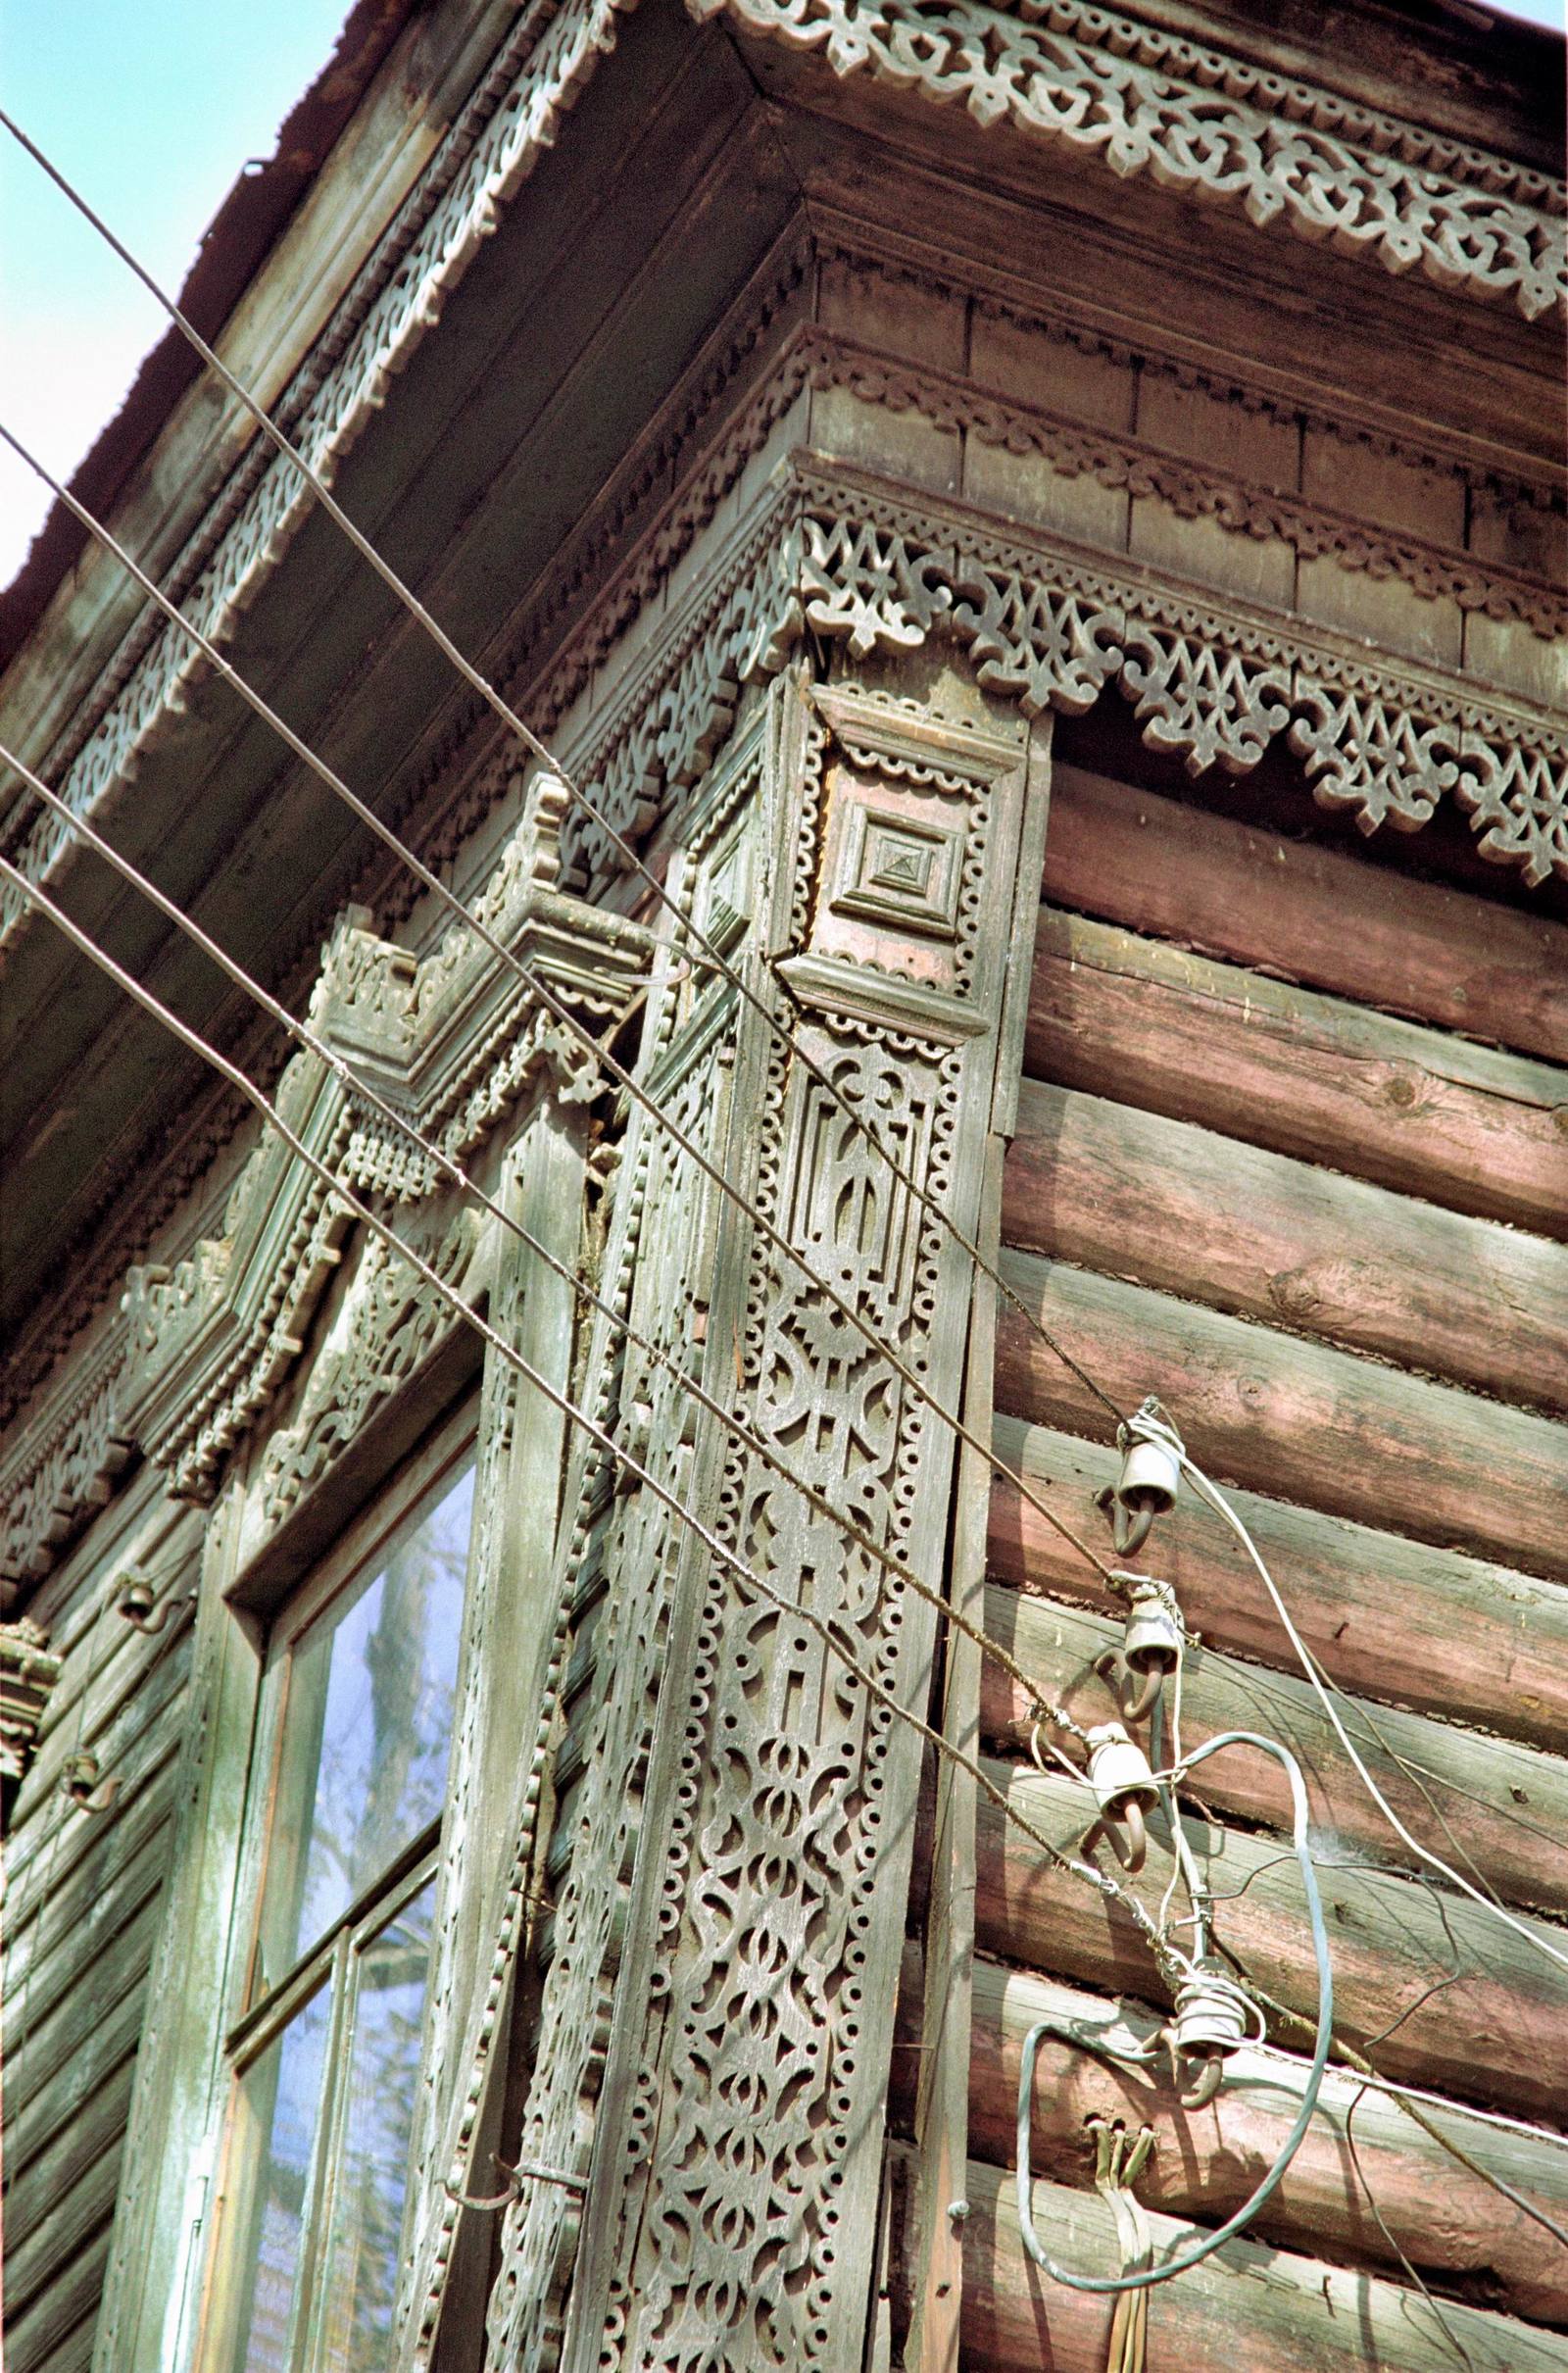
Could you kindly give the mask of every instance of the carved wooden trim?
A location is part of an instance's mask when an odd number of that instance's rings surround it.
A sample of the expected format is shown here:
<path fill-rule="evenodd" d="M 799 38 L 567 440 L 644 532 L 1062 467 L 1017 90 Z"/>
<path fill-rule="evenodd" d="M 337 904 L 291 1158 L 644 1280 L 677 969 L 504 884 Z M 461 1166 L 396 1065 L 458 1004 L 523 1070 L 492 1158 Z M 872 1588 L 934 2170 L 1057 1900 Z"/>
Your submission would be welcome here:
<path fill-rule="evenodd" d="M 62 1658 L 48 1650 L 47 1634 L 26 1618 L 14 1622 L 0 1622 L 0 1780 L 21 1782 L 31 1760 L 49 1695 L 60 1678 Z"/>
<path fill-rule="evenodd" d="M 1529 321 L 1568 302 L 1560 184 L 1497 156 L 1440 137 L 1196 43 L 1074 0 L 1035 0 L 1018 15 L 972 0 L 686 0 L 699 17 L 725 16 L 739 28 L 804 50 L 821 49 L 837 76 L 866 72 L 940 104 L 962 103 L 983 126 L 1004 120 L 1025 136 L 1099 156 L 1123 178 L 1146 170 L 1162 184 L 1240 207 L 1259 227 L 1277 221 L 1304 239 L 1374 258 L 1393 274 L 1411 270 L 1463 296 L 1510 300 Z"/>
<path fill-rule="evenodd" d="M 294 1363 L 351 1225 L 349 1209 L 269 1130 L 245 1164 L 225 1211 L 223 1235 L 204 1241 L 172 1271 L 132 1268 L 124 1301 L 132 1360 L 123 1394 L 126 1420 L 180 1496 L 210 1498 L 222 1460 L 253 1424 Z M 461 1161 L 494 1126 L 540 1071 L 568 1103 L 598 1093 L 599 1072 L 576 1040 L 464 923 L 455 923 L 423 960 L 372 934 L 365 910 L 349 909 L 328 946 L 310 1011 L 316 1035 L 450 1158 Z M 538 973 L 585 1025 L 602 1026 L 631 996 L 652 941 L 640 925 L 594 911 L 560 892 L 559 829 L 565 793 L 556 777 L 535 776 L 522 822 L 505 847 L 475 910 L 493 936 Z M 444 1182 L 439 1165 L 361 1102 L 318 1055 L 304 1049 L 288 1064 L 276 1094 L 279 1112 L 315 1155 L 356 1192 L 416 1205 Z M 391 1256 L 370 1255 L 361 1345 L 384 1334 L 390 1374 L 436 1326 L 440 1306 L 398 1275 L 376 1283 Z M 329 1450 L 314 1429 L 328 1416 L 304 1412 L 300 1437 L 274 1478 L 274 1517 Z"/>
<path fill-rule="evenodd" d="M 1559 713 L 1507 701 L 1454 673 L 1369 654 L 1349 637 L 1206 593 L 1132 563 L 1119 566 L 1064 539 L 905 489 L 856 468 L 796 456 L 753 521 L 738 530 L 702 587 L 669 622 L 609 717 L 581 771 L 610 819 L 630 836 L 646 839 L 658 818 L 648 786 L 698 778 L 746 683 L 776 671 L 807 629 L 847 643 L 852 655 L 913 649 L 938 636 L 966 648 L 986 688 L 1017 700 L 1027 713 L 1087 710 L 1112 684 L 1132 703 L 1150 746 L 1179 754 L 1190 771 L 1248 772 L 1281 736 L 1302 758 L 1318 803 L 1349 812 L 1362 831 L 1418 829 L 1450 794 L 1471 816 L 1483 856 L 1518 865 L 1532 885 L 1568 869 L 1568 722 Z M 605 837 L 570 816 L 564 833 L 582 871 L 604 878 L 619 865 Z"/>
<path fill-rule="evenodd" d="M 1163 450 L 1133 434 L 1085 426 L 1046 409 L 983 387 L 956 373 L 888 357 L 838 333 L 815 330 L 803 339 L 813 385 L 842 387 L 866 401 L 918 413 L 934 422 L 1016 453 L 1040 453 L 1066 474 L 1089 474 L 1104 486 L 1162 497 L 1182 519 L 1210 519 L 1229 533 L 1286 542 L 1302 558 L 1329 556 L 1342 567 L 1380 578 L 1396 577 L 1425 599 L 1451 599 L 1461 608 L 1500 620 L 1520 619 L 1544 640 L 1558 640 L 1568 631 L 1568 595 L 1521 570 L 1480 562 L 1472 556 L 1416 535 L 1400 533 Z"/>
<path fill-rule="evenodd" d="M 124 1345 L 118 1329 L 64 1377 L 20 1435 L 0 1472 L 0 1585 L 6 1586 L 0 1605 L 9 1604 L 16 1586 L 37 1580 L 47 1572 L 79 1526 L 111 1497 L 116 1481 L 133 1456 L 133 1441 L 122 1409 Z"/>
<path fill-rule="evenodd" d="M 539 1874 L 556 1899 L 522 1975 L 534 1994 L 541 2050 L 524 2115 L 521 2155 L 573 2176 L 587 2173 L 606 2075 L 610 2010 L 625 1951 L 632 1879 L 653 1784 L 650 1768 L 662 1693 L 687 1664 L 679 1634 L 681 1579 L 692 1567 L 692 1542 L 622 1471 L 612 1456 L 579 1438 L 573 1445 L 558 1572 L 559 1629 L 551 1669 L 561 1672 L 561 1727 L 550 1776 L 557 1804 L 548 1859 Z M 670 1139 L 634 1109 L 621 1149 L 601 1289 L 610 1305 L 678 1366 L 721 1368 L 733 1328 L 734 1278 L 718 1260 L 716 1193 Z M 745 1081 L 737 1079 L 735 994 L 709 974 L 684 990 L 663 989 L 650 1014 L 640 1063 L 643 1083 L 710 1158 L 722 1162 L 733 1117 L 746 1110 Z M 559 2351 L 579 2239 L 582 2200 L 569 2189 L 530 2187 L 507 2219 L 503 2260 L 489 2310 L 492 2357 L 542 2369 Z M 625 1440 L 651 1471 L 688 1503 L 716 1468 L 716 1444 L 697 1438 L 693 1409 L 670 1371 L 623 1341 L 603 1316 L 594 1324 L 580 1399 L 600 1425 Z M 691 811 L 677 885 L 710 931 L 757 912 L 760 860 L 757 794 L 762 758 L 755 724 L 737 735 Z M 518 1809 L 517 1836 L 531 1842 L 539 1796 L 537 1779 Z M 427 2363 L 434 2313 L 428 2309 L 418 2363 Z M 504 1935 L 490 1990 L 504 1985 Z"/>
<path fill-rule="evenodd" d="M 465 104 L 311 354 L 273 409 L 315 471 L 329 480 L 428 330 L 507 202 L 558 135 L 560 124 L 615 40 L 617 17 L 636 0 L 542 0 L 524 14 Z M 311 511 L 313 499 L 293 467 L 264 445 L 235 478 L 169 572 L 166 587 L 193 624 L 220 645 Z M 177 713 L 208 663 L 155 612 L 145 611 L 104 673 L 98 698 L 83 705 L 70 744 L 51 759 L 58 791 L 76 813 L 90 816 L 134 769 L 136 752 L 166 717 Z M 68 828 L 48 812 L 31 829 L 15 862 L 42 881 L 74 844 Z M 20 891 L 0 888 L 0 953 L 30 913 Z"/>
<path fill-rule="evenodd" d="M 585 1663 L 557 1775 L 565 1807 L 549 1865 L 561 1878 L 538 2025 L 545 2039 L 520 2144 L 524 2158 L 593 2175 L 586 2202 L 541 2185 L 509 2213 L 489 2330 L 495 2367 L 858 2363 L 881 2156 L 879 2122 L 918 1774 L 908 1736 L 835 1668 L 816 1641 L 729 1580 L 603 1458 L 583 1457 L 563 1596 L 599 1653 Z M 797 1029 L 961 1219 L 970 1197 L 954 1163 L 970 1120 L 989 1116 L 1004 937 L 983 927 L 995 878 L 1014 874 L 1027 738 L 864 695 L 823 692 L 809 717 L 782 686 L 766 707 L 768 769 L 736 812 L 738 827 L 685 873 L 708 913 L 755 916 L 749 964 L 770 950 L 796 966 Z M 896 1550 L 940 1572 L 951 1447 L 876 1354 L 651 1131 L 634 1129 L 619 1183 L 613 1275 L 639 1316 L 723 1394 L 740 1393 L 750 1418 L 830 1496 L 851 1484 L 858 1515 Z M 756 1019 L 710 986 L 648 1053 L 648 1084 L 710 1139 L 738 1183 L 894 1335 L 947 1396 L 961 1372 L 967 1295 L 948 1273 L 953 1248 Z M 896 1690 L 924 1702 L 932 1623 L 676 1393 L 668 1377 L 599 1331 L 592 1367 L 599 1410 L 787 1595 L 806 1590 Z M 749 779 L 750 730 L 717 770 L 720 814 Z M 932 999 L 972 1009 L 965 1027 L 926 1031 Z M 859 903 L 869 865 L 881 895 Z"/>

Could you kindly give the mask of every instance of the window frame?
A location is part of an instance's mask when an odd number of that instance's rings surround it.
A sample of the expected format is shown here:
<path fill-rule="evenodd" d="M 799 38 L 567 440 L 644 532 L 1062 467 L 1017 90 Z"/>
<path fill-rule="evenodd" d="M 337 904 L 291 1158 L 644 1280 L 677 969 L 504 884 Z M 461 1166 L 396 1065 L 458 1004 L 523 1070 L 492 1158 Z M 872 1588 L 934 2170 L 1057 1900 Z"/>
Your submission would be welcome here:
<path fill-rule="evenodd" d="M 450 1755 L 441 1816 L 418 1831 L 271 1984 L 257 1994 L 268 1864 L 283 1781 L 289 1653 L 315 1622 L 428 1513 L 466 1464 L 475 1479 L 466 1557 L 460 1647 L 454 1689 L 454 1736 L 468 1679 L 471 1606 L 482 1526 L 479 1488 L 485 1456 L 479 1392 L 470 1390 L 372 1489 L 323 1551 L 304 1563 L 292 1587 L 269 1593 L 267 1613 L 258 1616 L 251 1725 L 236 1880 L 228 1929 L 230 1960 L 218 2042 L 216 2185 L 192 2363 L 203 2373 L 232 2373 L 251 2261 L 238 2255 L 254 2211 L 260 2138 L 245 2132 L 240 2097 L 244 2078 L 318 1992 L 329 1992 L 320 2102 L 312 2142 L 302 2219 L 307 2235 L 288 2330 L 287 2373 L 320 2373 L 322 2278 L 332 2249 L 331 2191 L 340 2173 L 343 2126 L 361 1979 L 352 1966 L 374 1935 L 442 1871 L 442 1843 L 450 1803 Z M 410 2133 L 410 2169 L 416 2161 L 425 2090 L 417 2092 Z M 433 1985 L 428 1983 L 421 2024 L 421 2064 L 429 2042 Z M 402 2210 L 405 2237 L 414 2200 L 411 2184 Z"/>

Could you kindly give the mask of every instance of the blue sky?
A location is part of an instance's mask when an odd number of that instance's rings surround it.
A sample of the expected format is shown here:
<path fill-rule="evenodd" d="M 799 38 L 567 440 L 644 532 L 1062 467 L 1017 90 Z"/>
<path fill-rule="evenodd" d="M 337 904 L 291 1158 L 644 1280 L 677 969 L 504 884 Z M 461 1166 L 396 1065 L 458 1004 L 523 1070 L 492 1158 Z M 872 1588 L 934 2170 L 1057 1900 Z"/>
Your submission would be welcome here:
<path fill-rule="evenodd" d="M 178 289 L 205 229 L 248 159 L 270 157 L 282 119 L 328 60 L 350 0 L 0 0 L 0 93 L 7 108 L 172 293 Z M 0 417 L 57 473 L 68 473 L 118 406 L 141 359 L 168 324 L 152 300 L 10 137 L 0 130 Z M 15 575 L 49 497 L 13 457 L 0 454 L 0 584 Z"/>
<path fill-rule="evenodd" d="M 0 0 L 0 87 L 6 107 L 72 178 L 168 290 L 177 290 L 205 228 L 247 160 L 270 157 L 281 120 L 327 60 L 349 0 Z M 0 416 L 57 473 L 68 473 L 110 417 L 165 322 L 153 302 L 11 140 L 0 131 Z M 16 573 L 48 501 L 19 463 L 0 452 L 0 584 Z M 1515 0 L 1509 12 L 1561 28 L 1564 0 Z"/>

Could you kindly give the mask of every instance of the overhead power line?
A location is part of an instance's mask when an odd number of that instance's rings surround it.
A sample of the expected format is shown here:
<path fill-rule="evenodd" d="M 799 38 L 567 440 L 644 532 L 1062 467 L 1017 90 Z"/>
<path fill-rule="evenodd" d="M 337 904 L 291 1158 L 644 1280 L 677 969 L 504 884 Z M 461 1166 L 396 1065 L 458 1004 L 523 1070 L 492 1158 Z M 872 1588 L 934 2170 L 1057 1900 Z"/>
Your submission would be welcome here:
<path fill-rule="evenodd" d="M 229 686 L 335 797 L 351 811 L 552 1014 L 655 1121 L 768 1242 L 955 1434 L 1018 1493 L 1110 1586 L 1113 1570 L 924 1381 L 846 1296 L 817 1270 L 767 1215 L 757 1208 L 540 977 L 467 906 L 268 703 L 210 638 L 191 622 L 95 516 L 60 483 L 11 430 L 0 424 L 0 437 L 53 491 L 127 571 L 170 620 L 186 635 Z"/>
<path fill-rule="evenodd" d="M 0 758 L 75 835 L 171 921 L 263 1011 L 338 1078 L 348 1092 L 405 1137 L 463 1193 L 505 1228 L 635 1347 L 671 1376 L 678 1390 L 722 1425 L 735 1441 L 760 1459 L 849 1543 L 950 1620 L 1017 1683 L 1034 1706 L 1061 1731 L 1087 1744 L 1086 1731 L 1029 1674 L 1010 1652 L 814 1487 L 754 1428 L 723 1407 L 680 1362 L 642 1334 L 578 1273 L 490 1194 L 454 1158 L 386 1100 L 307 1023 L 297 1018 L 183 910 L 2 743 Z M 1084 1775 L 1069 1762 L 1066 1767 L 1077 1780 Z"/>
<path fill-rule="evenodd" d="M 601 1424 L 525 1359 L 459 1294 L 297 1135 L 252 1079 L 136 980 L 10 859 L 0 854 L 0 876 L 51 921 L 85 958 L 251 1104 L 295 1156 L 367 1229 L 409 1265 L 443 1305 L 467 1323 L 498 1357 L 638 1481 L 747 1589 L 790 1618 L 807 1626 L 870 1696 L 968 1777 L 1054 1864 L 1083 1881 L 1131 1916 L 1164 1972 L 1180 1965 L 1184 1956 L 1160 1938 L 1146 1908 L 1104 1872 L 1062 1850 L 1021 1812 L 980 1764 L 903 1705 L 815 1609 L 777 1591 L 730 1548 Z"/>
<path fill-rule="evenodd" d="M 641 879 L 711 964 L 791 1052 L 856 1129 L 868 1141 L 904 1186 L 936 1218 L 972 1262 L 1109 1414 L 1120 1422 L 1125 1414 L 1093 1375 L 1053 1335 L 838 1085 L 670 893 L 642 856 L 485 675 L 474 665 L 339 504 L 327 484 L 257 398 L 204 339 L 177 305 L 62 172 L 2 108 L 0 122 L 138 279 L 202 360 L 259 427 L 282 460 L 298 471 L 318 503 L 360 556 L 495 717 L 562 785 L 574 805 L 607 836 L 624 865 Z M 55 485 L 57 499 L 71 500 Z"/>

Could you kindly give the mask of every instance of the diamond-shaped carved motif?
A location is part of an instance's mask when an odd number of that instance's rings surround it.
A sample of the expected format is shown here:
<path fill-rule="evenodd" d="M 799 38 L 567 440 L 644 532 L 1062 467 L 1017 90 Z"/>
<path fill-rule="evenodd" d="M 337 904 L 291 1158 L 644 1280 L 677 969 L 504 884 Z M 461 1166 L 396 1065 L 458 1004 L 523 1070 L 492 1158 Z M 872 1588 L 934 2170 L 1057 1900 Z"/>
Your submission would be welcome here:
<path fill-rule="evenodd" d="M 830 903 L 834 913 L 859 915 L 906 930 L 948 939 L 956 938 L 958 889 L 963 837 L 962 826 L 948 826 L 858 804 L 849 816 L 840 870 L 840 886 Z"/>

